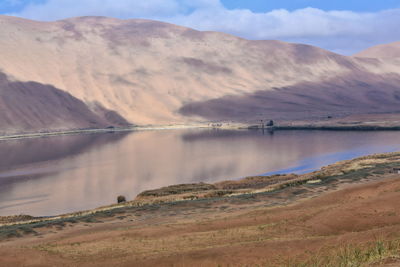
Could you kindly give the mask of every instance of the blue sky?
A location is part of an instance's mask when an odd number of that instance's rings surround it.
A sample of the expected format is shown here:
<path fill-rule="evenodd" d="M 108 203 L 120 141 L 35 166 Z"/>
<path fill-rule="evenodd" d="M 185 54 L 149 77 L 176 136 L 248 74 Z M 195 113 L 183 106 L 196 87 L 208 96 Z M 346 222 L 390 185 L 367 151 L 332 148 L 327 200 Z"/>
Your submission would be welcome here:
<path fill-rule="evenodd" d="M 276 9 L 285 9 L 291 11 L 308 7 L 312 7 L 324 10 L 348 10 L 362 12 L 373 12 L 387 9 L 400 8 L 400 0 L 334 0 L 330 1 L 326 0 L 222 0 L 221 2 L 227 9 L 248 9 L 254 12 L 267 12 Z M 0 13 L 6 14 L 7 13 L 12 13 L 20 11 L 29 4 L 35 4 L 45 3 L 47 0 L 0 0 Z M 100 4 L 101 0 L 99 0 Z"/>
<path fill-rule="evenodd" d="M 124 19 L 135 18 L 142 18 L 153 19 L 168 22 L 201 30 L 221 31 L 250 39 L 270 39 L 309 44 L 339 53 L 348 55 L 378 44 L 400 41 L 400 0 L 263 0 L 0 0 L 0 14 L 12 15 L 30 19 L 48 21 L 57 20 L 72 17 L 89 15 L 106 16 Z"/>

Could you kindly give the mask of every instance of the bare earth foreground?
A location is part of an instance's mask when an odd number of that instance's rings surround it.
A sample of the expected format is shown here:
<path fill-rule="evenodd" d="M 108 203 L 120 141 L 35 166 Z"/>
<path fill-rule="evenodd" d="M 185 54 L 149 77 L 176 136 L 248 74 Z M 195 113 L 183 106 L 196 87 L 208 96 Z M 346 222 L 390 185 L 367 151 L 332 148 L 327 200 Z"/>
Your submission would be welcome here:
<path fill-rule="evenodd" d="M 400 166 L 400 152 L 364 157 L 327 166 L 316 172 L 303 175 L 278 175 L 267 177 L 251 177 L 238 181 L 229 181 L 212 184 L 179 185 L 143 192 L 134 201 L 118 206 L 105 207 L 94 211 L 72 214 L 49 219 L 24 217 L 0 217 L 0 266 L 351 266 L 376 265 L 399 266 L 400 259 L 400 175 L 393 170 Z"/>

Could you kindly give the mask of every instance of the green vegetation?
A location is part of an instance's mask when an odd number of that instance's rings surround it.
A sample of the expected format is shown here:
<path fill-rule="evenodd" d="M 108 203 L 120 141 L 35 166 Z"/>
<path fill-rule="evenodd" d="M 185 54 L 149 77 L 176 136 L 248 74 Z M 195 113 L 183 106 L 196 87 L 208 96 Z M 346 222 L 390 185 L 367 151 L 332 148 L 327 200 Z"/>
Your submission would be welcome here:
<path fill-rule="evenodd" d="M 37 232 L 33 230 L 33 227 L 29 225 L 11 225 L 13 226 L 1 227 L 0 230 L 0 240 L 13 238 L 18 237 L 22 237 L 23 235 L 32 234 L 37 234 Z"/>
<path fill-rule="evenodd" d="M 188 184 L 174 185 L 158 189 L 145 191 L 139 194 L 138 197 L 156 197 L 172 195 L 180 194 L 184 193 L 193 192 L 206 191 L 215 189 L 217 188 L 213 185 L 204 183 L 200 183 L 196 184 Z"/>
<path fill-rule="evenodd" d="M 21 237 L 25 235 L 33 234 L 38 236 L 39 234 L 36 229 L 44 227 L 53 227 L 59 230 L 63 228 L 69 224 L 74 224 L 80 221 L 85 222 L 89 220 L 91 222 L 96 222 L 92 215 L 86 215 L 86 216 L 71 218 L 72 217 L 56 219 L 48 221 L 47 220 L 30 223 L 24 223 L 12 225 L 2 226 L 0 228 L 0 241 L 2 240 Z"/>
<path fill-rule="evenodd" d="M 3 223 L 10 223 L 10 225 L 0 226 L 0 240 L 18 237 L 28 234 L 38 234 L 34 229 L 45 227 L 54 227 L 58 229 L 77 222 L 98 223 L 100 219 L 120 215 L 132 210 L 139 211 L 144 210 L 148 211 L 160 209 L 165 205 L 176 205 L 180 203 L 184 204 L 188 202 L 195 203 L 210 203 L 217 199 L 225 199 L 232 203 L 244 200 L 248 203 L 258 201 L 258 195 L 278 194 L 284 190 L 293 189 L 290 194 L 294 197 L 308 192 L 307 188 L 326 187 L 335 186 L 339 181 L 352 182 L 371 177 L 377 178 L 382 175 L 391 173 L 395 167 L 399 167 L 400 153 L 391 153 L 364 157 L 328 166 L 319 171 L 303 175 L 279 175 L 250 177 L 235 181 L 226 181 L 214 184 L 204 184 L 206 183 L 176 185 L 143 192 L 139 195 L 137 200 L 121 205 L 112 206 L 90 212 L 72 214 L 55 218 L 35 218 L 28 216 L 4 218 Z M 165 197 L 160 199 L 156 197 Z"/>

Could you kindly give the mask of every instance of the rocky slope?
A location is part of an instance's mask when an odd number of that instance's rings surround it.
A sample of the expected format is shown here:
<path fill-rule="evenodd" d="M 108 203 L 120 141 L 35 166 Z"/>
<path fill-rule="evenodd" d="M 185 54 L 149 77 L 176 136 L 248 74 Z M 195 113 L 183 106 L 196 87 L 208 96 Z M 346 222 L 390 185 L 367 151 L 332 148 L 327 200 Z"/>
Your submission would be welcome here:
<path fill-rule="evenodd" d="M 202 32 L 174 25 L 148 20 L 123 20 L 101 17 L 82 17 L 53 22 L 40 22 L 5 16 L 0 16 L 0 67 L 1 75 L 0 98 L 0 128 L 2 133 L 45 130 L 103 127 L 111 125 L 183 123 L 191 121 L 231 120 L 248 121 L 263 118 L 272 118 L 288 120 L 317 118 L 374 112 L 400 112 L 400 89 L 397 85 L 400 78 L 400 63 L 378 59 L 342 56 L 311 46 L 273 41 L 251 41 L 218 32 Z"/>

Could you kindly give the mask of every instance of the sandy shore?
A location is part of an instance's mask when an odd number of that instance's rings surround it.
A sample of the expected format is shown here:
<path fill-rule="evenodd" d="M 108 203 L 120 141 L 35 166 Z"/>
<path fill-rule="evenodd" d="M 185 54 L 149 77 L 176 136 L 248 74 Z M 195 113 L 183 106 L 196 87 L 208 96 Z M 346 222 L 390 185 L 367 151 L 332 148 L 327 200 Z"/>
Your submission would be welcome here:
<path fill-rule="evenodd" d="M 400 246 L 398 233 L 400 229 L 400 175 L 393 170 L 400 165 L 400 152 L 381 155 L 374 155 L 337 163 L 323 168 L 319 171 L 303 175 L 286 175 L 263 177 L 250 177 L 237 181 L 227 181 L 214 184 L 197 184 L 172 186 L 143 192 L 133 201 L 89 211 L 47 219 L 21 218 L 3 218 L 3 223 L 10 223 L 0 227 L 0 263 L 7 266 L 171 266 L 179 264 L 183 266 L 225 266 L 229 265 L 296 266 L 301 263 L 313 264 L 320 260 L 335 266 L 345 260 L 367 263 L 399 263 L 397 257 Z"/>
<path fill-rule="evenodd" d="M 9 140 L 46 137 L 67 135 L 88 134 L 98 134 L 112 132 L 142 131 L 155 130 L 170 130 L 191 129 L 212 128 L 238 130 L 248 129 L 273 131 L 288 130 L 319 130 L 342 131 L 400 131 L 400 121 L 397 114 L 376 114 L 367 117 L 353 116 L 342 118 L 311 121 L 282 121 L 272 127 L 263 126 L 262 122 L 245 122 L 241 123 L 231 122 L 219 122 L 215 123 L 211 122 L 187 124 L 153 125 L 144 125 L 140 126 L 94 129 L 77 129 L 58 131 L 47 131 L 27 133 L 4 134 L 0 136 L 0 141 L 5 140 Z"/>
<path fill-rule="evenodd" d="M 24 139 L 29 138 L 35 138 L 55 136 L 69 135 L 86 134 L 98 134 L 112 132 L 136 131 L 157 130 L 166 130 L 183 129 L 206 128 L 211 127 L 206 124 L 195 124 L 191 125 L 165 125 L 143 126 L 136 126 L 121 128 L 113 128 L 91 129 L 78 129 L 59 131 L 38 132 L 28 133 L 21 133 L 0 135 L 0 141 L 3 140 Z"/>

